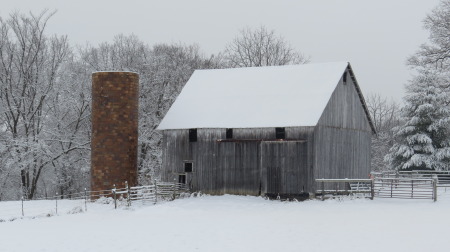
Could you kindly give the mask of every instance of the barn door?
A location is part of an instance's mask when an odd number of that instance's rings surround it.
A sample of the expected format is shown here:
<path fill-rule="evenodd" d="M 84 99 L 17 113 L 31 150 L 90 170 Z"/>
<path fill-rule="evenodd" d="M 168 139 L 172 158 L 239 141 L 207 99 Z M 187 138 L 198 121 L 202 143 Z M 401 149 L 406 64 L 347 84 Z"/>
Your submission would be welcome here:
<path fill-rule="evenodd" d="M 265 181 L 265 193 L 272 197 L 276 197 L 278 193 L 282 192 L 281 178 L 282 174 L 281 170 L 283 165 L 283 157 L 280 155 L 284 155 L 282 148 L 282 144 L 275 142 L 261 142 L 261 163 L 262 171 L 266 172 L 262 176 Z"/>
<path fill-rule="evenodd" d="M 261 143 L 261 165 L 264 184 L 264 190 L 267 195 L 271 196 L 296 194 L 300 194 L 306 184 L 307 179 L 306 158 L 306 141 L 266 141 Z"/>
<path fill-rule="evenodd" d="M 234 142 L 222 142 L 219 146 L 219 158 L 221 167 L 220 168 L 223 173 L 223 181 L 224 193 L 243 195 L 259 195 L 260 189 L 260 173 L 259 142 L 239 141 Z"/>

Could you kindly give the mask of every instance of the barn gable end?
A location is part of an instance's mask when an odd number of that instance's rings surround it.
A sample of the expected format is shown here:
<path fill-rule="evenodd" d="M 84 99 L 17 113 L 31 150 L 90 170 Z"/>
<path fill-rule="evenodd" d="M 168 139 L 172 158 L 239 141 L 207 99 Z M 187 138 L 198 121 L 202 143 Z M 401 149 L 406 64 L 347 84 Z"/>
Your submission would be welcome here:
<path fill-rule="evenodd" d="M 372 132 L 371 122 L 364 109 L 365 103 L 358 91 L 357 83 L 350 76 L 349 69 L 344 73 L 348 76 L 344 83 L 344 75 L 339 81 L 324 111 L 320 118 L 315 130 L 315 136 L 316 140 L 314 150 L 319 154 L 315 156 L 314 164 L 315 170 L 315 178 L 366 178 L 370 172 L 370 147 Z"/>
<path fill-rule="evenodd" d="M 343 74 L 332 94 L 317 123 L 317 125 L 359 130 L 372 131 L 371 122 L 371 118 L 365 110 L 364 108 L 366 105 L 363 97 L 357 92 L 360 92 L 359 87 L 354 78 L 349 77 L 353 75 L 350 66 Z"/>

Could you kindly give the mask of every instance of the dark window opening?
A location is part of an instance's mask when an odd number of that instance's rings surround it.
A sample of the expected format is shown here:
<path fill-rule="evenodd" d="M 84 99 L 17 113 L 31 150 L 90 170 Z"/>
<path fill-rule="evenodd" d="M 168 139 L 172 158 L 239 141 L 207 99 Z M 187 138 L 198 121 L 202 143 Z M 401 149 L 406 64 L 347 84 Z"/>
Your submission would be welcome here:
<path fill-rule="evenodd" d="M 197 142 L 197 129 L 189 129 L 189 142 Z"/>
<path fill-rule="evenodd" d="M 285 128 L 276 128 L 276 139 L 285 139 Z"/>
<path fill-rule="evenodd" d="M 185 184 L 186 184 L 186 175 L 179 175 L 178 179 L 178 183 Z"/>
<path fill-rule="evenodd" d="M 229 128 L 230 129 L 226 129 L 226 139 L 232 139 L 233 137 L 233 129 Z"/>
<path fill-rule="evenodd" d="M 346 84 L 347 80 L 347 72 L 344 72 L 343 77 L 343 83 Z"/>
<path fill-rule="evenodd" d="M 186 162 L 184 165 L 184 171 L 187 172 L 193 172 L 193 163 L 191 162 Z"/>

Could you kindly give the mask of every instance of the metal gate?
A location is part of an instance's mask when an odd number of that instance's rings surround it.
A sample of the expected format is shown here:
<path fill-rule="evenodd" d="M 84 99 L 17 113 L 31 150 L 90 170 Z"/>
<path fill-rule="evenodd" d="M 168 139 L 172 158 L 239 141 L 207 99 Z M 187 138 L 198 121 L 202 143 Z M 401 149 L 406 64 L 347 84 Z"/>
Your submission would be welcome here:
<path fill-rule="evenodd" d="M 383 198 L 389 198 L 412 199 L 433 199 L 435 202 L 437 199 L 437 190 L 436 192 L 437 180 L 435 179 L 428 179 L 394 178 L 374 178 L 374 197 Z"/>

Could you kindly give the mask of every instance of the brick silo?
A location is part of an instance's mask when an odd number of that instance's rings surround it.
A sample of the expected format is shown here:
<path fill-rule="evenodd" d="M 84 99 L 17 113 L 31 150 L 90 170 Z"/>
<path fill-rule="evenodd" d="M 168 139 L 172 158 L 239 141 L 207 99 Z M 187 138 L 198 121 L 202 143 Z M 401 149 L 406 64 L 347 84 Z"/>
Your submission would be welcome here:
<path fill-rule="evenodd" d="M 112 189 L 114 184 L 119 188 L 123 188 L 126 180 L 131 187 L 137 184 L 137 158 L 138 136 L 138 86 L 139 78 L 138 74 L 130 72 L 97 72 L 92 74 L 92 128 L 91 151 L 91 191 L 95 191 Z"/>

